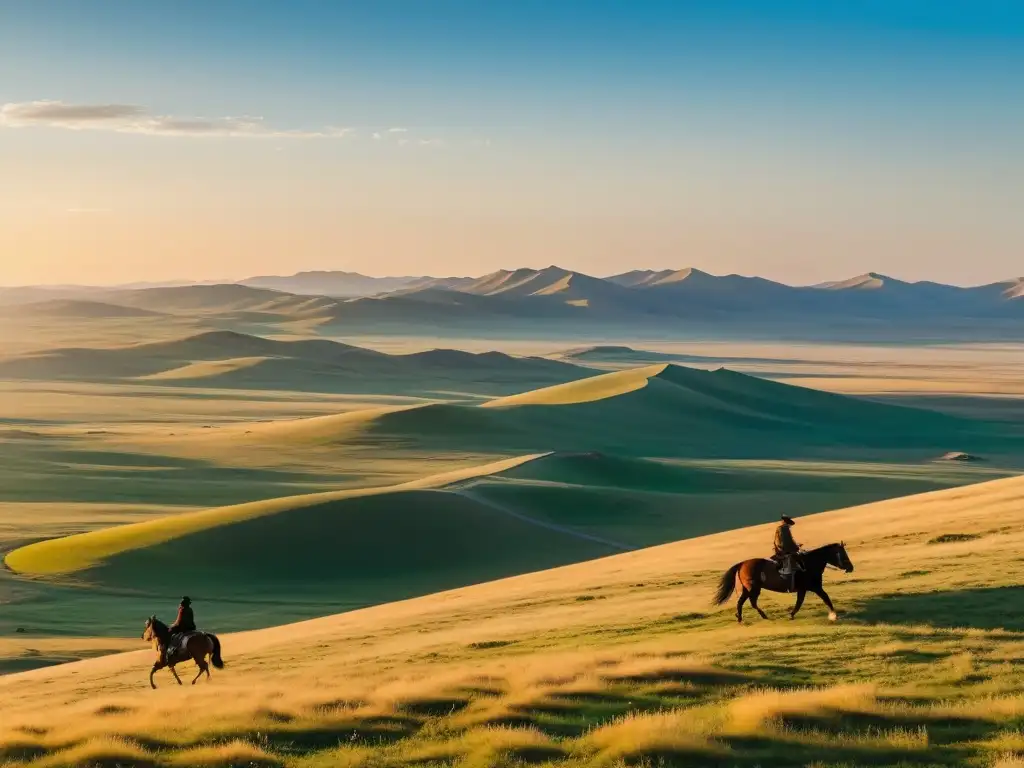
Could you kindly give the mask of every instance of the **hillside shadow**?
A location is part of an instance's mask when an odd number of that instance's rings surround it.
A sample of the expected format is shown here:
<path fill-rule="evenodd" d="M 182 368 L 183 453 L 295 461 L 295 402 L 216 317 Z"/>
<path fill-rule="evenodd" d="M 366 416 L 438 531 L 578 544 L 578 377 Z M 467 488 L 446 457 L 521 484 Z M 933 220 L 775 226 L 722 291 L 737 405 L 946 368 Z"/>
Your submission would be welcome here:
<path fill-rule="evenodd" d="M 853 617 L 873 623 L 926 625 L 939 628 L 970 628 L 988 630 L 1024 631 L 1024 586 L 983 588 L 924 593 L 896 594 L 881 595 L 865 602 Z"/>

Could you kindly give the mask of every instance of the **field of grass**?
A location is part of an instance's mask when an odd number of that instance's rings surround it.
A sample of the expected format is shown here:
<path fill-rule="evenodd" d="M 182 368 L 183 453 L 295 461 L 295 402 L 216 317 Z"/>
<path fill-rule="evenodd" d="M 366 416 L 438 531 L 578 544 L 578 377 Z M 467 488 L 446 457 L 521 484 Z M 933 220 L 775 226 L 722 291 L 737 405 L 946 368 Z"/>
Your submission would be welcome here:
<path fill-rule="evenodd" d="M 658 461 L 596 454 L 526 455 L 386 487 L 353 488 L 163 515 L 29 544 L 8 552 L 4 563 L 14 577 L 34 579 L 20 590 L 44 590 L 45 598 L 13 605 L 3 618 L 33 632 L 53 625 L 53 619 L 40 621 L 38 603 L 84 614 L 77 630 L 100 635 L 150 609 L 154 601 L 171 602 L 168 587 L 209 600 L 208 618 L 219 626 L 248 628 L 260 609 L 284 619 L 298 619 L 415 596 L 774 519 L 782 512 L 798 515 L 823 511 L 837 503 L 852 504 L 962 485 L 1004 474 L 1002 470 L 954 463 L 892 466 L 842 463 Z M 105 595 L 111 604 L 99 609 Z"/>
<path fill-rule="evenodd" d="M 710 608 L 710 596 L 720 573 L 738 559 L 763 552 L 772 527 L 756 526 L 279 628 L 222 636 L 227 667 L 208 682 L 179 690 L 165 673 L 155 693 L 146 687 L 150 652 L 139 651 L 1 677 L 4 757 L 11 766 L 134 765 L 440 766 L 589 765 L 838 766 L 1014 765 L 1024 750 L 1024 677 L 1016 667 L 1024 647 L 1018 615 L 1024 604 L 1016 576 L 1024 533 L 1024 481 L 1012 478 L 802 518 L 796 533 L 810 547 L 843 538 L 856 567 L 853 575 L 827 574 L 826 584 L 841 616 L 835 624 L 812 595 L 795 622 L 783 618 L 792 597 L 768 595 L 761 601 L 775 619 L 736 626 L 731 607 Z"/>
<path fill-rule="evenodd" d="M 175 320 L 66 302 L 19 320 L 19 330 L 0 344 L 0 604 L 0 765 L 294 765 L 299 766 L 600 765 L 1009 765 L 1024 748 L 1024 681 L 1013 667 L 1024 649 L 1014 574 L 1024 533 L 1023 486 L 1011 478 L 1022 464 L 1018 350 L 817 348 L 634 344 L 630 351 L 558 354 L 578 343 L 517 341 L 495 355 L 490 341 L 448 350 L 452 340 L 311 340 L 300 321 L 309 304 L 278 306 L 273 295 L 230 305 L 232 333 L 220 329 L 226 297 L 211 291 L 198 307 L 173 307 Z M 798 620 L 734 626 L 730 611 L 708 606 L 715 579 L 737 559 L 770 551 L 771 525 L 782 512 L 798 516 L 798 539 L 812 545 L 845 538 L 858 570 L 826 580 L 842 619 L 832 626 L 812 595 Z M 166 674 L 156 695 L 145 689 L 151 652 L 114 655 L 140 646 L 141 622 L 154 612 L 169 620 L 182 593 L 194 597 L 200 625 L 222 634 L 228 667 L 208 683 L 180 692 Z M 957 449 L 980 455 L 977 464 L 935 461 Z M 270 323 L 278 339 L 244 336 Z M 787 597 L 762 599 L 778 617 Z M 819 389 L 867 395 L 852 400 Z"/>

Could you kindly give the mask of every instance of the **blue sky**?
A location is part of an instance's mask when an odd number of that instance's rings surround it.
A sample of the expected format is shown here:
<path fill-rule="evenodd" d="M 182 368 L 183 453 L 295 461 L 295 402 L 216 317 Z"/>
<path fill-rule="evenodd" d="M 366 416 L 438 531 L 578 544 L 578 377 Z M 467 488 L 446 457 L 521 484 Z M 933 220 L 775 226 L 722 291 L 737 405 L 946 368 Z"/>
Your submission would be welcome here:
<path fill-rule="evenodd" d="M 0 0 L 0 219 L 0 250 L 28 254 L 3 276 L 3 282 L 221 277 L 307 268 L 356 269 L 373 273 L 480 273 L 505 266 L 560 264 L 600 274 L 633 267 L 697 266 L 713 272 L 744 272 L 806 283 L 875 269 L 904 277 L 982 283 L 1019 273 L 1024 232 L 1019 211 L 1024 195 L 1024 4 L 1017 2 L 862 1 L 838 2 L 582 2 L 424 0 L 138 3 L 107 0 Z"/>

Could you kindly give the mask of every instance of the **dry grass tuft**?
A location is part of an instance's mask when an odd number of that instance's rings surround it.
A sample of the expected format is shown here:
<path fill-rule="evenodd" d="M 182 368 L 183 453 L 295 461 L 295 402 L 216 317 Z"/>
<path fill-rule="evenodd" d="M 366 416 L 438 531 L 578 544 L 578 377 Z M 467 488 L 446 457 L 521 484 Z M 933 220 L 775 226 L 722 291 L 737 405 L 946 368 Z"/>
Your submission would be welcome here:
<path fill-rule="evenodd" d="M 709 735 L 717 730 L 720 724 L 714 714 L 680 709 L 662 713 L 627 715 L 610 724 L 598 728 L 579 740 L 576 751 L 598 759 L 602 762 L 620 760 L 632 761 L 638 758 L 667 757 L 682 758 L 688 756 L 694 757 L 723 752 L 724 748 L 712 741 Z"/>
<path fill-rule="evenodd" d="M 282 765 L 281 761 L 275 756 L 248 742 L 240 740 L 235 740 L 224 744 L 213 746 L 203 746 L 179 752 L 169 760 L 171 765 L 192 768 L 229 768 L 235 766 L 245 766 L 253 768 L 275 768 Z"/>
<path fill-rule="evenodd" d="M 728 708 L 731 733 L 757 733 L 766 729 L 773 730 L 779 726 L 786 717 L 802 717 L 825 718 L 842 713 L 865 712 L 875 712 L 879 709 L 875 686 L 870 684 L 836 686 L 831 688 L 788 691 L 768 689 L 749 694 L 731 702 Z"/>
<path fill-rule="evenodd" d="M 105 736 L 88 740 L 79 744 L 43 757 L 32 764 L 36 768 L 81 768 L 85 766 L 107 768 L 117 768 L 128 765 L 140 768 L 157 764 L 154 756 L 145 750 L 137 743 L 126 738 L 113 736 Z"/>

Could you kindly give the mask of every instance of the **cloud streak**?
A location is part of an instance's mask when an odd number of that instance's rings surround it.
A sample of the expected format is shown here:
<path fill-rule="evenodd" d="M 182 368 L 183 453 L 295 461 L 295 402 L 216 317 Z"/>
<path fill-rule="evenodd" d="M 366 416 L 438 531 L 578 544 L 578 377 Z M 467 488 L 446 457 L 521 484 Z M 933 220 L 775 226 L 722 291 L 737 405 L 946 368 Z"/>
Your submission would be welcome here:
<path fill-rule="evenodd" d="M 281 129 L 269 125 L 260 117 L 229 117 L 209 118 L 156 115 L 139 106 L 118 104 L 69 104 L 58 101 L 35 101 L 4 104 L 0 109 L 0 128 L 21 128 L 40 127 L 79 131 L 92 130 L 155 136 L 299 139 L 340 138 L 352 133 L 352 129 L 332 127 L 314 130 Z"/>

